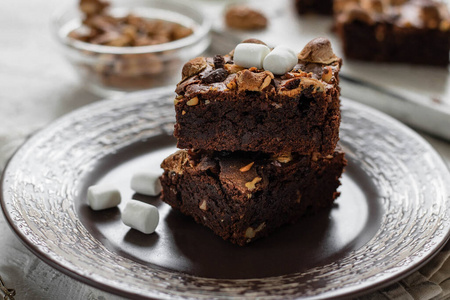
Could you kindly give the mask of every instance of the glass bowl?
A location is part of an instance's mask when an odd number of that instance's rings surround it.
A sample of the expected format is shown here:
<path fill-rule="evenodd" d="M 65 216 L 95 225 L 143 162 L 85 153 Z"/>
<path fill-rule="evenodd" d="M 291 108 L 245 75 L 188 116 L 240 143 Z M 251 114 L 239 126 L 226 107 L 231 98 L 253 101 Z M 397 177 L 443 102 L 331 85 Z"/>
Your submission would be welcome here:
<path fill-rule="evenodd" d="M 173 41 L 155 45 L 128 47 L 118 47 L 93 44 L 71 38 L 67 35 L 73 30 L 82 27 L 82 14 L 77 6 L 66 7 L 57 11 L 52 18 L 52 28 L 56 37 L 63 49 L 64 54 L 77 72 L 84 86 L 95 93 L 102 96 L 112 96 L 128 92 L 177 83 L 181 78 L 181 69 L 185 62 L 194 57 L 198 56 L 206 50 L 210 43 L 210 36 L 211 20 L 205 17 L 202 12 L 176 1 L 152 0 L 111 1 L 111 8 L 107 11 L 111 15 L 121 17 L 131 13 L 142 18 L 161 20 L 179 24 L 192 29 L 193 33 L 186 37 Z"/>

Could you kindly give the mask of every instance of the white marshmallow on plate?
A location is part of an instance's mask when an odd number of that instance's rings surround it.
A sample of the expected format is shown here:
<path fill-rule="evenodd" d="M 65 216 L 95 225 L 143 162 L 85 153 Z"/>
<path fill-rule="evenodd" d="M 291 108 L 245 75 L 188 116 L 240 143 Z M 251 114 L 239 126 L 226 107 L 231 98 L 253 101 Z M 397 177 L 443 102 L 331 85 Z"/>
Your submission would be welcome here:
<path fill-rule="evenodd" d="M 291 49 L 285 46 L 281 45 L 274 48 L 265 58 L 263 62 L 263 66 L 265 70 L 269 71 L 276 75 L 281 75 L 293 69 L 293 68 L 298 62 L 297 54 Z"/>
<path fill-rule="evenodd" d="M 235 64 L 242 67 L 247 68 L 255 67 L 259 69 L 263 68 L 263 62 L 265 57 L 270 53 L 270 49 L 265 45 L 261 44 L 247 43 L 241 43 L 236 46 L 234 53 L 233 59 Z"/>
<path fill-rule="evenodd" d="M 122 213 L 122 220 L 124 224 L 143 233 L 148 234 L 153 233 L 156 229 L 159 222 L 159 213 L 158 209 L 154 206 L 146 203 L 134 200 L 129 200 L 126 205 Z"/>
<path fill-rule="evenodd" d="M 159 177 L 161 174 L 150 172 L 138 172 L 133 175 L 131 182 L 131 189 L 136 192 L 140 194 L 151 196 L 156 196 L 160 194 L 162 189 Z"/>
<path fill-rule="evenodd" d="M 94 210 L 101 210 L 110 208 L 118 206 L 121 202 L 121 197 L 120 193 L 118 189 L 112 186 L 108 185 L 93 185 L 88 188 L 87 195 L 88 205 Z"/>

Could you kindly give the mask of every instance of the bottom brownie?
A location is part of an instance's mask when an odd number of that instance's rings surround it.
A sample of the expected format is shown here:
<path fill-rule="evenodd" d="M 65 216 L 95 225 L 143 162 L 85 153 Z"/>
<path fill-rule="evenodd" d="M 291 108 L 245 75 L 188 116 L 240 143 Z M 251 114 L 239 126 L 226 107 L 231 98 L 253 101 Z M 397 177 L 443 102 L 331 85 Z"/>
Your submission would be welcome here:
<path fill-rule="evenodd" d="M 339 180 L 346 162 L 343 151 L 338 150 L 326 157 L 289 155 L 275 157 L 260 153 L 250 152 L 200 152 L 194 153 L 183 150 L 179 150 L 164 160 L 161 166 L 164 170 L 161 180 L 162 188 L 162 200 L 183 213 L 193 217 L 195 221 L 208 227 L 224 239 L 240 245 L 244 245 L 254 240 L 267 235 L 276 228 L 284 224 L 294 222 L 301 216 L 326 208 L 330 208 L 339 194 L 336 190 L 340 184 Z"/>

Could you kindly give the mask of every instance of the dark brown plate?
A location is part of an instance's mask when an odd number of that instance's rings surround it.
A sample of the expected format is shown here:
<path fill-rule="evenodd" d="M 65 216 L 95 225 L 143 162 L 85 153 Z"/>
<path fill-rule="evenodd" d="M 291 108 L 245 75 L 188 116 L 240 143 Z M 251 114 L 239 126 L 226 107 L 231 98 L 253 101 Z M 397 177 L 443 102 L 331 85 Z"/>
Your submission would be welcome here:
<path fill-rule="evenodd" d="M 131 176 L 139 170 L 158 170 L 160 162 L 175 150 L 175 141 L 171 136 L 173 120 L 172 94 L 165 89 L 154 91 L 129 95 L 121 99 L 103 101 L 76 111 L 62 118 L 34 136 L 14 155 L 4 172 L 2 184 L 2 204 L 4 212 L 13 229 L 35 254 L 56 268 L 84 282 L 111 292 L 134 298 L 212 298 L 255 297 L 332 298 L 358 295 L 386 285 L 407 275 L 424 264 L 446 243 L 449 234 L 450 194 L 445 182 L 450 182 L 450 175 L 436 152 L 418 135 L 389 117 L 349 100 L 344 100 L 341 141 L 349 161 L 340 189 L 342 194 L 331 211 L 305 218 L 297 224 L 283 227 L 269 236 L 242 248 L 222 240 L 207 229 L 175 211 L 155 197 L 136 195 L 129 187 Z M 120 213 L 127 201 L 133 198 L 156 205 L 160 212 L 160 223 L 155 234 L 146 235 L 128 228 L 121 222 Z M 88 208 L 85 198 L 87 187 L 99 183 L 110 183 L 120 188 L 123 201 L 118 208 L 95 212 Z"/>

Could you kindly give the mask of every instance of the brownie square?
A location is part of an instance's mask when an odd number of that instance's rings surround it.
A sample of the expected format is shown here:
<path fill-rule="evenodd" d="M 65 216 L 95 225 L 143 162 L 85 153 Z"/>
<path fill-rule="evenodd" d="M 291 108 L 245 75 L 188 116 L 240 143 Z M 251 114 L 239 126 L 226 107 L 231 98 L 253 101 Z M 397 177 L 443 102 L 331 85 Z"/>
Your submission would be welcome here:
<path fill-rule="evenodd" d="M 335 56 L 327 39 L 320 38 L 312 41 L 299 53 L 298 63 L 289 71 L 281 75 L 275 75 L 268 71 L 254 68 L 247 69 L 234 64 L 232 55 L 205 58 L 201 57 L 189 61 L 183 68 L 183 80 L 177 85 L 175 102 L 176 120 L 174 135 L 178 141 L 178 149 L 197 149 L 221 151 L 259 151 L 269 153 L 281 153 L 294 152 L 302 154 L 310 154 L 314 152 L 332 155 L 339 139 L 340 111 L 339 90 L 339 72 L 341 65 L 341 59 Z"/>
<path fill-rule="evenodd" d="M 339 180 L 346 162 L 343 151 L 337 149 L 333 154 L 325 156 L 292 154 L 279 156 L 256 152 L 196 152 L 181 150 L 165 159 L 160 166 L 165 170 L 160 180 L 163 188 L 162 200 L 183 213 L 193 217 L 195 221 L 209 228 L 223 239 L 242 246 L 268 234 L 275 229 L 285 224 L 294 222 L 304 215 L 323 209 L 330 208 L 339 194 L 336 190 L 340 184 Z"/>
<path fill-rule="evenodd" d="M 333 0 L 294 0 L 296 9 L 298 13 L 302 15 L 312 13 L 312 14 L 331 15 L 333 12 Z"/>
<path fill-rule="evenodd" d="M 389 4 L 379 0 L 350 2 L 348 1 L 336 0 L 335 9 L 335 27 L 338 35 L 342 41 L 343 51 L 346 57 L 366 61 L 393 62 L 441 66 L 446 67 L 449 62 L 450 40 L 450 16 L 448 8 L 444 3 L 432 0 L 393 1 Z"/>

